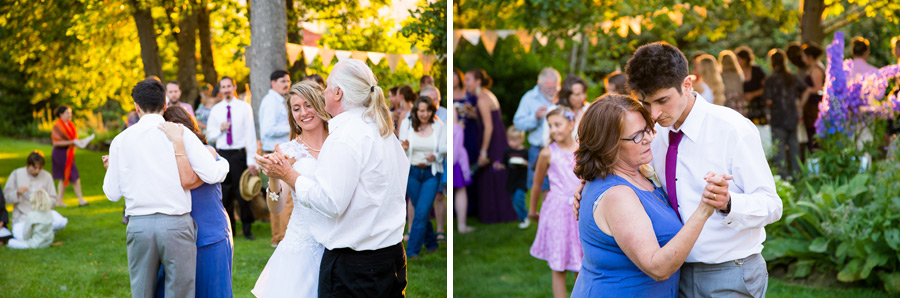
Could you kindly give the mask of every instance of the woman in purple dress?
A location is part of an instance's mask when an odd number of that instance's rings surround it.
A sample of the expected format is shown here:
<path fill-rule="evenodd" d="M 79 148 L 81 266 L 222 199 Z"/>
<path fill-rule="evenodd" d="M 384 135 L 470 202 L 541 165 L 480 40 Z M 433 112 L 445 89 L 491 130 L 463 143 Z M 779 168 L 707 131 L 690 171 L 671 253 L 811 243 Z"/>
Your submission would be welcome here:
<path fill-rule="evenodd" d="M 504 126 L 501 119 L 500 105 L 495 95 L 489 90 L 493 82 L 483 69 L 473 69 L 468 72 L 465 79 L 467 91 L 477 97 L 477 108 L 483 123 L 483 130 L 480 149 L 478 149 L 477 162 L 478 168 L 474 175 L 474 184 L 482 186 L 497 186 L 495 187 L 478 187 L 476 192 L 479 218 L 482 223 L 492 223 L 516 221 L 517 216 L 514 210 L 510 196 L 504 187 L 499 187 L 506 184 L 507 174 L 506 169 L 498 169 L 488 165 L 493 161 L 501 160 L 508 146 Z"/>

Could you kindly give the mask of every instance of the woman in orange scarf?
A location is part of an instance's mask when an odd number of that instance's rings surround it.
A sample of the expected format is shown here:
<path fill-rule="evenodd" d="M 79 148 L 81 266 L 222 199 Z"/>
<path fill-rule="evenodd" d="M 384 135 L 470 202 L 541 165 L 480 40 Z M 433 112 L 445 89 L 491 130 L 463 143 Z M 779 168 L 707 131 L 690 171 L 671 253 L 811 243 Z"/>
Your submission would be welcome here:
<path fill-rule="evenodd" d="M 54 148 L 51 153 L 53 177 L 56 180 L 60 180 L 58 186 L 58 206 L 68 206 L 63 201 L 65 187 L 71 182 L 73 182 L 73 189 L 79 201 L 79 206 L 84 206 L 89 203 L 83 199 L 80 177 L 78 170 L 74 163 L 75 141 L 77 138 L 77 133 L 74 124 L 71 120 L 72 116 L 72 109 L 64 105 L 59 107 L 54 111 L 58 119 L 53 128 L 51 136 Z"/>

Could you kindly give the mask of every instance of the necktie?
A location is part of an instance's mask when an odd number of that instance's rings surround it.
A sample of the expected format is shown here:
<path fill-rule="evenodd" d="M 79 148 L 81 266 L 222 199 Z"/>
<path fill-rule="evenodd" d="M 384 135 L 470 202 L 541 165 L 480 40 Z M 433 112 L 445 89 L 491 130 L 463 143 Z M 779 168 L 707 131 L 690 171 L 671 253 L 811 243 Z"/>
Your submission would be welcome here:
<path fill-rule="evenodd" d="M 683 136 L 682 132 L 669 131 L 669 145 L 666 156 L 666 167 L 665 171 L 666 175 L 666 189 L 671 207 L 673 208 L 677 216 L 681 219 L 679 211 L 675 181 L 676 181 L 676 168 L 677 162 L 678 146 Z"/>
<path fill-rule="evenodd" d="M 227 141 L 227 145 L 231 146 L 233 144 L 232 125 L 233 127 L 231 112 L 231 106 L 229 105 L 225 107 L 227 107 L 227 122 L 230 123 L 228 127 L 228 129 L 226 133 Z"/>

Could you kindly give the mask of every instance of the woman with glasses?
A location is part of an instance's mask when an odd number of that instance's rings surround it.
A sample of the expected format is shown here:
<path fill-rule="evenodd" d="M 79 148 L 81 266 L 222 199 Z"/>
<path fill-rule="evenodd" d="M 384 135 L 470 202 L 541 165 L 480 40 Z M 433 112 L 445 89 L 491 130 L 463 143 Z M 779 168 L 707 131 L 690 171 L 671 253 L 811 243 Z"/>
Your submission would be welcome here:
<path fill-rule="evenodd" d="M 641 168 L 652 160 L 651 145 L 655 133 L 649 112 L 633 98 L 625 95 L 607 94 L 591 105 L 584 116 L 578 132 L 580 145 L 575 152 L 575 174 L 586 181 L 579 210 L 579 234 L 584 253 L 583 264 L 571 297 L 674 297 L 678 296 L 679 270 L 691 250 L 705 223 L 715 209 L 702 201 L 697 210 L 683 224 L 669 204 L 667 196 L 657 181 L 650 180 L 656 176 L 651 169 Z"/>

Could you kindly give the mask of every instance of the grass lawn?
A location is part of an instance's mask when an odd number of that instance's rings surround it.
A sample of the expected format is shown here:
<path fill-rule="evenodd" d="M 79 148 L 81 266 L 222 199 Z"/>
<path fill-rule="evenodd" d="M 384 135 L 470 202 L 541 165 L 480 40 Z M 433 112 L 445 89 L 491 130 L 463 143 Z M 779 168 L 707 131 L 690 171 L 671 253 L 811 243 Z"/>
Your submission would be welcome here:
<path fill-rule="evenodd" d="M 76 149 L 76 163 L 80 172 L 85 197 L 91 204 L 87 207 L 67 207 L 55 209 L 70 220 L 67 227 L 56 234 L 54 241 L 62 241 L 63 245 L 44 249 L 30 250 L 15 250 L 0 246 L 0 297 L 130 297 L 129 278 L 125 240 L 125 226 L 121 224 L 123 201 L 113 202 L 107 200 L 102 191 L 102 181 L 105 173 L 100 158 L 104 153 Z M 235 237 L 233 276 L 233 289 L 236 297 L 253 297 L 250 292 L 263 268 L 274 250 L 269 244 L 271 237 L 269 224 L 258 222 L 254 226 L 255 241 L 248 241 L 239 235 Z M 442 244 L 439 253 L 425 255 L 420 259 L 409 263 L 407 295 L 411 297 L 445 297 L 447 290 L 447 248 Z M 25 166 L 25 159 L 30 151 L 37 149 L 44 152 L 49 165 L 51 146 L 6 138 L 0 138 L 0 185 L 4 185 L 9 174 L 14 169 Z M 77 200 L 69 187 L 65 196 L 65 203 L 71 206 L 77 206 Z"/>
<path fill-rule="evenodd" d="M 527 230 L 519 230 L 515 223 L 495 224 L 487 225 L 478 223 L 477 219 L 470 218 L 469 223 L 478 229 L 470 234 L 454 234 L 453 269 L 454 296 L 462 297 L 552 297 L 551 272 L 546 262 L 530 256 L 529 250 L 536 234 L 537 225 L 533 224 Z M 792 283 L 773 278 L 769 278 L 767 297 L 852 297 L 856 298 L 871 297 L 890 297 L 883 290 L 872 288 L 816 288 Z M 571 292 L 575 279 L 573 274 L 568 274 L 568 288 Z"/>

